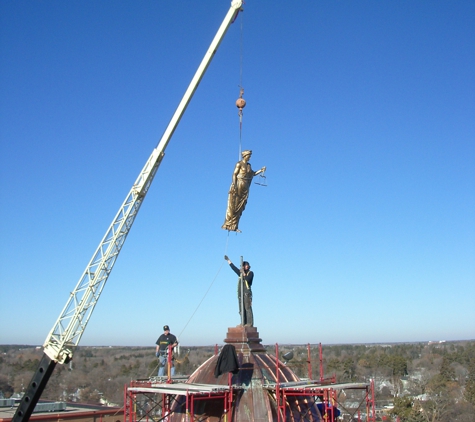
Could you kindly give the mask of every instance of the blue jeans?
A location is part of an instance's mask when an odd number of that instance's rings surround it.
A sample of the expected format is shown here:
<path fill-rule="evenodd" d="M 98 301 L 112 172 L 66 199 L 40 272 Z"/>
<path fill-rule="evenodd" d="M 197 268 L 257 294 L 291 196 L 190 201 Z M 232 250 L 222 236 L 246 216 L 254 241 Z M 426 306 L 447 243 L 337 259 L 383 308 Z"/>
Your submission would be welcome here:
<path fill-rule="evenodd" d="M 160 354 L 159 359 L 160 366 L 158 372 L 158 376 L 164 376 L 165 370 L 168 366 L 168 362 L 167 355 L 165 354 Z M 172 359 L 171 364 L 171 376 L 174 376 L 175 374 L 175 369 L 174 364 Z"/>

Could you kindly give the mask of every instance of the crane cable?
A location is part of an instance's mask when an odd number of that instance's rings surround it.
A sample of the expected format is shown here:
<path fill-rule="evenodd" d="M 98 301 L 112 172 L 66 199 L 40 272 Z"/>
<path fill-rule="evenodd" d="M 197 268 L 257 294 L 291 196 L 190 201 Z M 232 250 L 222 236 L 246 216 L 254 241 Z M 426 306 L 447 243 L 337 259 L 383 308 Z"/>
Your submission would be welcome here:
<path fill-rule="evenodd" d="M 236 101 L 236 106 L 238 107 L 239 125 L 239 148 L 238 161 L 241 160 L 242 146 L 242 125 L 243 109 L 246 105 L 246 102 L 243 97 L 244 91 L 242 82 L 243 76 L 243 13 L 241 13 L 240 41 L 240 57 L 239 84 L 240 92 L 239 97 Z M 260 182 L 253 182 L 256 184 L 263 186 L 267 186 L 265 171 L 259 174 L 260 178 Z"/>
<path fill-rule="evenodd" d="M 242 119 L 243 113 L 242 111 L 246 104 L 246 102 L 243 97 L 244 92 L 244 88 L 242 86 L 243 64 L 243 13 L 241 13 L 240 40 L 240 60 L 239 81 L 240 95 L 237 101 L 236 100 L 236 105 L 239 109 L 238 113 L 240 122 L 239 133 L 239 160 L 241 156 L 242 144 Z M 178 339 L 182 335 L 198 310 L 206 297 L 217 278 L 224 264 L 224 261 L 220 266 L 214 278 L 205 293 L 183 328 L 178 336 Z M 229 239 L 229 230 L 228 235 L 226 241 L 224 255 L 226 255 L 228 247 Z"/>
<path fill-rule="evenodd" d="M 240 31 L 240 53 L 239 76 L 239 82 L 240 94 L 238 100 L 236 101 L 236 105 L 239 109 L 238 113 L 239 119 L 239 151 L 238 160 L 242 159 L 241 158 L 242 146 L 242 124 L 243 108 L 245 107 L 246 103 L 243 97 L 244 91 L 243 84 L 242 86 L 243 64 L 243 13 L 241 13 L 240 24 L 241 22 Z"/>

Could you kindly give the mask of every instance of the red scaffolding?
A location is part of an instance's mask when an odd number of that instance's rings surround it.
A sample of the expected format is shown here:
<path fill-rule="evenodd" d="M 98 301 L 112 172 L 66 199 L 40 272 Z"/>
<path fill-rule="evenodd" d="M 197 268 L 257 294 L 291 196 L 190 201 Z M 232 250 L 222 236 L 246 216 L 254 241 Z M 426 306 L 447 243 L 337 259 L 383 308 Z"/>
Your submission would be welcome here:
<path fill-rule="evenodd" d="M 375 409 L 374 386 L 374 379 L 367 383 L 336 383 L 336 375 L 329 378 L 324 378 L 322 351 L 322 347 L 320 342 L 319 347 L 319 352 L 320 380 L 313 380 L 310 352 L 310 344 L 307 345 L 307 356 L 308 380 L 304 380 L 299 382 L 293 382 L 279 383 L 279 369 L 280 362 L 277 358 L 277 382 L 265 385 L 268 390 L 275 392 L 278 410 L 278 422 L 285 422 L 285 408 L 288 402 L 286 397 L 295 396 L 308 396 L 320 399 L 323 406 L 323 413 L 327 416 L 324 420 L 335 421 L 337 416 L 335 413 L 338 408 L 344 411 L 349 417 L 351 421 L 355 419 L 359 422 L 375 422 L 376 418 Z M 360 402 L 356 408 L 345 408 L 339 399 L 340 392 L 344 390 L 361 390 L 364 392 Z M 361 408 L 364 408 L 366 417 L 362 420 Z M 276 352 L 276 356 L 280 356 L 277 343 L 275 347 Z"/>
<path fill-rule="evenodd" d="M 183 377 L 176 377 L 156 378 L 148 380 L 136 380 L 125 386 L 124 397 L 124 422 L 134 422 L 165 421 L 170 414 L 173 402 L 181 395 L 185 408 L 186 420 L 195 421 L 195 405 L 197 400 L 223 400 L 223 407 L 226 421 L 232 422 L 235 393 L 243 387 L 231 383 L 231 374 L 228 374 L 228 385 L 208 384 L 202 384 L 183 382 Z M 312 401 L 319 399 L 322 406 L 324 420 L 330 422 L 336 420 L 336 408 L 342 412 L 341 416 L 352 421 L 365 422 L 375 422 L 374 382 L 364 383 L 336 383 L 335 377 L 325 378 L 323 374 L 323 367 L 320 344 L 320 376 L 318 380 L 313 380 L 310 359 L 310 345 L 308 345 L 308 365 L 309 379 L 295 382 L 280 382 L 278 366 L 283 364 L 277 359 L 277 377 L 276 382 L 266 382 L 262 387 L 274 396 L 277 404 L 277 422 L 286 422 L 286 409 L 289 404 L 288 398 L 297 396 L 302 397 L 308 396 Z M 340 393 L 346 390 L 359 390 L 363 392 L 361 400 L 356 408 L 345 408 L 340 399 Z M 278 345 L 276 345 L 276 356 L 279 356 Z"/>
<path fill-rule="evenodd" d="M 205 384 L 173 383 L 160 383 L 145 381 L 132 381 L 130 385 L 125 387 L 124 403 L 125 407 L 124 418 L 125 422 L 134 422 L 154 420 L 163 420 L 170 415 L 171 409 L 174 399 L 178 396 L 185 396 L 185 412 L 190 420 L 194 420 L 194 415 L 195 401 L 199 400 L 218 399 L 222 399 L 224 404 L 224 412 L 229 415 L 227 420 L 231 422 L 231 412 L 228 411 L 232 408 L 233 386 L 228 386 Z"/>

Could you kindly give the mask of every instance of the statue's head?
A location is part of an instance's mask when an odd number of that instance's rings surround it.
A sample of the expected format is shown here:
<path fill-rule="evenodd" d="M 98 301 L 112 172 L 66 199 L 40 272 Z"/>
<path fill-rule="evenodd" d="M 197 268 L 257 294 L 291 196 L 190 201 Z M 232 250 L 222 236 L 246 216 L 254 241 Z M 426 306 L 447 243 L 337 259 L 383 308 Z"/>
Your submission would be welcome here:
<path fill-rule="evenodd" d="M 252 150 L 243 150 L 241 154 L 243 158 L 247 157 L 248 156 L 250 157 L 252 154 Z"/>

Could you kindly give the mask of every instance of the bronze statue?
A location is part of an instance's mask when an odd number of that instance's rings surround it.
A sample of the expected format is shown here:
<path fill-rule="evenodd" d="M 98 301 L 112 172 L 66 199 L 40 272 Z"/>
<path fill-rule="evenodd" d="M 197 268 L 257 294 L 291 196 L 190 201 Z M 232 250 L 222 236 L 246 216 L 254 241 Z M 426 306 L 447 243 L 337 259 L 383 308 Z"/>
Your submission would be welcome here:
<path fill-rule="evenodd" d="M 252 154 L 252 150 L 246 150 L 241 153 L 242 159 L 236 165 L 233 173 L 231 186 L 229 191 L 227 208 L 225 221 L 221 228 L 230 231 L 242 232 L 238 228 L 239 220 L 246 206 L 249 194 L 250 187 L 253 177 L 265 171 L 267 167 L 263 167 L 259 170 L 254 172 L 249 161 Z"/>

